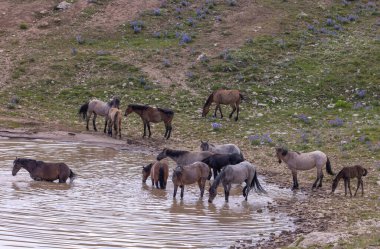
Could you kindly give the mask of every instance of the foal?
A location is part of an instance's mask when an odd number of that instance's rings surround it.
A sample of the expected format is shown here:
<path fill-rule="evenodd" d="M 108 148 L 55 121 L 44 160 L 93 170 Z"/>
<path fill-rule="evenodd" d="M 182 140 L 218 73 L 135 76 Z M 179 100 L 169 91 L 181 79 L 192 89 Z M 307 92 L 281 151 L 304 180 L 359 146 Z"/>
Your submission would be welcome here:
<path fill-rule="evenodd" d="M 332 188 L 332 193 L 335 193 L 334 192 L 337 187 L 339 182 L 342 178 L 344 179 L 345 191 L 345 196 L 347 196 L 347 188 L 349 189 L 350 195 L 352 198 L 352 194 L 350 186 L 350 178 L 354 178 L 356 177 L 358 179 L 357 188 L 354 195 L 355 197 L 360 186 L 361 186 L 362 192 L 362 197 L 364 193 L 363 187 L 363 183 L 362 176 L 366 176 L 368 172 L 366 169 L 359 165 L 354 165 L 356 166 L 348 167 L 344 167 L 337 175 L 333 181 Z"/>
<path fill-rule="evenodd" d="M 153 164 L 154 163 L 150 163 L 149 165 L 143 167 L 142 171 L 143 179 L 143 183 L 145 183 L 150 174 L 151 177 L 152 185 L 157 187 L 155 188 L 166 189 L 167 181 L 169 173 L 169 167 L 167 163 L 162 161 L 158 161 Z"/>
<path fill-rule="evenodd" d="M 121 127 L 122 115 L 121 111 L 117 108 L 111 108 L 108 113 L 108 118 L 107 116 L 108 122 L 108 135 L 112 137 L 112 128 L 113 126 L 115 132 L 115 136 L 116 138 L 118 134 L 120 139 L 121 139 Z"/>

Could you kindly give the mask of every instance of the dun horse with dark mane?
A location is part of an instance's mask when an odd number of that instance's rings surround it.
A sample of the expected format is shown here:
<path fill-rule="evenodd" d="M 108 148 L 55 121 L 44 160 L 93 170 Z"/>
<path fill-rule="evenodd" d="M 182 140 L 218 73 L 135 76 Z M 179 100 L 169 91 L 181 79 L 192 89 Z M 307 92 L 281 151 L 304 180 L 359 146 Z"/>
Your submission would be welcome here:
<path fill-rule="evenodd" d="M 60 183 L 65 183 L 68 177 L 71 183 L 76 176 L 70 168 L 64 163 L 46 163 L 42 161 L 37 161 L 32 159 L 20 158 L 16 158 L 13 163 L 14 166 L 12 171 L 12 175 L 15 176 L 20 169 L 23 168 L 29 172 L 32 179 L 39 181 L 53 181 L 58 179 Z"/>
<path fill-rule="evenodd" d="M 174 112 L 172 110 L 159 108 L 154 108 L 147 105 L 129 104 L 125 112 L 125 116 L 127 116 L 131 113 L 134 112 L 138 114 L 141 118 L 143 122 L 144 126 L 144 132 L 143 137 L 147 136 L 146 135 L 146 129 L 148 126 L 149 137 L 151 137 L 150 122 L 155 123 L 162 122 L 162 120 L 165 124 L 166 131 L 165 132 L 164 138 L 169 139 L 171 134 L 172 128 L 171 122 L 172 122 L 174 116 Z"/>
<path fill-rule="evenodd" d="M 221 104 L 225 105 L 229 105 L 232 107 L 232 111 L 229 116 L 229 118 L 231 118 L 234 112 L 237 111 L 236 118 L 235 116 L 235 121 L 239 120 L 238 119 L 239 113 L 239 108 L 240 102 L 244 99 L 239 90 L 227 90 L 221 89 L 213 92 L 208 98 L 206 102 L 203 107 L 202 117 L 205 117 L 209 111 L 211 105 L 214 101 L 216 103 L 216 107 L 215 109 L 214 116 L 215 118 L 217 114 L 217 110 L 219 109 L 221 116 L 222 119 L 223 117 L 222 111 L 220 106 Z"/>
<path fill-rule="evenodd" d="M 344 179 L 345 193 L 345 197 L 347 194 L 347 187 L 348 189 L 352 198 L 352 194 L 350 186 L 350 178 L 354 178 L 356 177 L 358 181 L 357 184 L 357 188 L 354 195 L 355 197 L 360 186 L 361 186 L 362 192 L 362 197 L 364 193 L 363 187 L 363 183 L 362 176 L 366 176 L 368 172 L 366 169 L 359 165 L 356 165 L 352 167 L 344 167 L 337 175 L 333 181 L 332 188 L 332 192 L 333 194 L 338 185 L 339 181 L 343 178 Z"/>
<path fill-rule="evenodd" d="M 121 111 L 117 108 L 112 108 L 109 110 L 108 117 L 108 121 L 107 119 L 108 125 L 108 135 L 112 137 L 112 128 L 113 126 L 115 132 L 115 136 L 116 138 L 119 134 L 119 138 L 121 138 L 121 127 L 122 115 Z"/>
<path fill-rule="evenodd" d="M 115 97 L 110 102 L 106 103 L 102 101 L 94 99 L 82 105 L 79 110 L 79 114 L 82 114 L 84 120 L 86 120 L 86 129 L 89 130 L 89 121 L 92 115 L 93 114 L 94 114 L 93 121 L 93 127 L 95 131 L 97 131 L 96 124 L 96 119 L 97 115 L 104 116 L 105 120 L 104 133 L 106 133 L 107 122 L 109 110 L 112 108 L 116 108 L 119 109 L 120 101 L 119 99 Z"/>

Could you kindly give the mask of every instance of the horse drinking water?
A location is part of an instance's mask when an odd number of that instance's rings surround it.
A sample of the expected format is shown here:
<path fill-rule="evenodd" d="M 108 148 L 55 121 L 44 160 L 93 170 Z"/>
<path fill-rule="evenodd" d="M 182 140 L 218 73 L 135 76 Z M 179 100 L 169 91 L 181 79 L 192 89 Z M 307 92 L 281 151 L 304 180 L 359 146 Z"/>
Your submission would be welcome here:
<path fill-rule="evenodd" d="M 65 183 L 68 177 L 71 183 L 76 175 L 65 163 L 46 163 L 42 161 L 37 161 L 32 159 L 20 158 L 16 158 L 13 163 L 12 175 L 15 176 L 20 169 L 23 168 L 29 172 L 32 179 L 39 181 L 49 181 L 51 182 L 55 180 L 59 179 L 59 183 Z"/>
<path fill-rule="evenodd" d="M 329 159 L 326 154 L 320 151 L 316 151 L 305 153 L 301 153 L 297 152 L 289 151 L 283 148 L 276 148 L 276 155 L 280 164 L 283 160 L 291 171 L 293 176 L 293 185 L 292 190 L 298 189 L 299 187 L 297 176 L 297 170 L 307 170 L 311 169 L 315 167 L 317 168 L 317 178 L 312 187 L 313 189 L 317 187 L 318 188 L 322 187 L 322 183 L 323 175 L 322 169 L 323 165 L 326 165 L 326 170 L 328 174 L 333 175 L 335 174 L 332 172 L 331 165 Z"/>
<path fill-rule="evenodd" d="M 167 163 L 166 162 L 156 161 L 158 162 L 148 164 L 148 165 L 143 167 L 142 171 L 143 179 L 143 183 L 145 183 L 150 174 L 151 177 L 152 185 L 157 187 L 155 188 L 166 189 L 167 181 L 169 173 L 169 167 Z"/>
<path fill-rule="evenodd" d="M 198 185 L 201 192 L 201 197 L 203 197 L 205 186 L 206 181 L 209 174 L 209 167 L 205 164 L 201 162 L 196 162 L 191 164 L 183 166 L 177 166 L 175 170 L 173 171 L 172 180 L 174 185 L 174 189 L 173 198 L 175 198 L 177 193 L 178 185 L 181 189 L 181 199 L 183 198 L 184 192 L 184 186 L 198 182 Z"/>
<path fill-rule="evenodd" d="M 240 163 L 235 165 L 230 165 L 226 166 L 220 174 L 216 178 L 211 186 L 209 190 L 209 198 L 208 202 L 212 203 L 213 199 L 216 197 L 217 191 L 217 187 L 221 182 L 224 188 L 225 197 L 225 201 L 228 202 L 229 194 L 232 184 L 240 184 L 244 182 L 247 184 L 243 189 L 243 195 L 247 202 L 248 195 L 251 188 L 255 188 L 256 192 L 266 193 L 259 182 L 257 177 L 257 173 L 256 169 L 254 165 L 247 161 L 244 161 Z"/>
<path fill-rule="evenodd" d="M 118 98 L 114 97 L 110 102 L 106 103 L 102 101 L 95 99 L 88 102 L 82 105 L 79 110 L 79 114 L 82 114 L 84 120 L 86 120 L 86 129 L 89 130 L 89 121 L 92 115 L 93 114 L 94 114 L 93 121 L 93 127 L 95 131 L 97 131 L 96 124 L 96 119 L 97 115 L 104 116 L 105 120 L 104 133 L 106 133 L 107 121 L 108 117 L 108 113 L 111 108 L 118 108 L 118 110 L 120 105 L 120 101 Z"/>
<path fill-rule="evenodd" d="M 202 117 L 205 117 L 209 111 L 211 105 L 214 101 L 216 103 L 216 107 L 215 109 L 214 116 L 215 118 L 217 114 L 217 110 L 219 109 L 221 116 L 222 119 L 223 117 L 222 111 L 220 106 L 221 104 L 226 105 L 230 105 L 233 109 L 229 116 L 229 118 L 231 118 L 234 112 L 237 111 L 236 118 L 235 116 L 235 121 L 239 120 L 238 119 L 239 112 L 240 108 L 239 109 L 240 102 L 244 99 L 242 95 L 239 90 L 228 90 L 220 89 L 215 91 L 210 95 L 209 96 L 205 103 L 203 107 Z"/>
<path fill-rule="evenodd" d="M 154 108 L 147 105 L 129 104 L 125 112 L 125 116 L 127 116 L 131 113 L 134 112 L 138 114 L 141 118 L 143 122 L 144 126 L 144 132 L 143 137 L 147 136 L 146 135 L 146 129 L 148 126 L 149 137 L 151 137 L 150 122 L 155 123 L 162 122 L 162 120 L 165 124 L 166 131 L 165 132 L 164 138 L 169 139 L 171 134 L 172 128 L 171 122 L 172 122 L 174 116 L 174 112 L 172 110 L 159 108 Z"/>
<path fill-rule="evenodd" d="M 364 194 L 363 183 L 362 176 L 366 176 L 368 172 L 366 169 L 359 165 L 354 165 L 356 166 L 348 167 L 344 167 L 337 175 L 333 181 L 332 188 L 332 192 L 333 194 L 338 185 L 339 181 L 343 178 L 344 179 L 345 193 L 345 197 L 347 194 L 347 188 L 349 189 L 350 195 L 352 198 L 352 194 L 350 186 L 350 178 L 354 178 L 356 177 L 358 181 L 357 184 L 357 188 L 354 195 L 355 197 L 360 186 L 361 186 L 362 192 L 362 197 Z"/>

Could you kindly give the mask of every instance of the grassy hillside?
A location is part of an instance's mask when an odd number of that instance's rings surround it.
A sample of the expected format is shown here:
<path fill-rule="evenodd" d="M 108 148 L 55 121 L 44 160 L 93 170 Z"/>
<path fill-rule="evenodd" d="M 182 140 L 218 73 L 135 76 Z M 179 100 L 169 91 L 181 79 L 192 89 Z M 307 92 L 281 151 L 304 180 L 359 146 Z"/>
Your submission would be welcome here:
<path fill-rule="evenodd" d="M 48 27 L 38 27 L 31 21 L 12 24 L 13 32 L 1 31 L 0 36 L 8 39 L 2 45 L 9 58 L 5 84 L 0 94 L 1 127 L 15 128 L 25 126 L 24 120 L 36 120 L 51 129 L 58 127 L 80 131 L 84 130 L 84 124 L 78 120 L 77 113 L 79 106 L 93 97 L 106 100 L 115 95 L 121 97 L 123 110 L 129 103 L 142 103 L 171 108 L 176 112 L 173 127 L 173 138 L 167 145 L 194 149 L 200 139 L 221 142 L 234 142 L 243 147 L 251 159 L 263 165 L 273 163 L 273 145 L 284 145 L 294 150 L 305 151 L 318 149 L 328 151 L 338 168 L 359 162 L 372 169 L 373 173 L 368 176 L 368 183 L 375 189 L 380 167 L 380 93 L 379 70 L 380 53 L 379 26 L 379 7 L 376 1 L 311 1 L 245 0 L 163 1 L 148 9 L 142 9 L 121 23 L 107 23 L 112 28 L 100 28 L 97 21 L 102 14 L 112 8 L 112 0 L 98 0 L 96 4 L 79 5 L 79 1 L 73 1 L 72 9 L 81 6 L 81 10 L 67 23 L 58 23 L 58 18 L 65 18 L 65 12 L 49 10 L 46 15 L 33 15 L 38 24 L 47 19 Z M 245 97 L 238 122 L 210 118 L 200 118 L 200 111 L 208 95 L 218 88 L 238 88 Z M 141 141 L 142 123 L 135 115 L 124 122 L 124 137 Z M 163 124 L 153 127 L 153 137 L 161 137 L 164 132 Z M 228 116 L 231 108 L 223 106 L 224 115 Z M 220 129 L 211 128 L 215 121 L 222 125 Z M 379 214 L 369 211 L 369 217 L 379 218 Z M 165 141 L 155 140 L 157 146 L 165 146 Z M 307 179 L 311 182 L 314 177 L 314 171 Z M 373 196 L 374 200 L 379 197 L 378 190 Z M 272 173 L 280 170 L 268 168 Z M 374 205 L 368 200 L 368 206 Z"/>

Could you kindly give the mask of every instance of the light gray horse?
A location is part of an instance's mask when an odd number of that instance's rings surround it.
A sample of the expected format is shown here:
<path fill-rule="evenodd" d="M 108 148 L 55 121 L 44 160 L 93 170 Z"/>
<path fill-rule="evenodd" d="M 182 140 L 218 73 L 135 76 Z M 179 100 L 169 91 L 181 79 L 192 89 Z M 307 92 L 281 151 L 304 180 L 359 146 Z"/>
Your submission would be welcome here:
<path fill-rule="evenodd" d="M 261 193 L 265 193 L 267 192 L 263 189 L 258 180 L 256 168 L 254 165 L 247 161 L 244 161 L 240 163 L 235 165 L 229 165 L 225 167 L 221 173 L 217 177 L 214 181 L 209 190 L 209 198 L 208 202 L 212 203 L 213 200 L 216 196 L 217 192 L 217 188 L 221 181 L 224 188 L 225 197 L 225 201 L 228 202 L 229 194 L 232 184 L 240 184 L 244 182 L 247 184 L 243 189 L 243 195 L 247 202 L 248 195 L 251 188 L 255 188 L 256 192 Z"/>
<path fill-rule="evenodd" d="M 234 144 L 229 144 L 215 145 L 208 142 L 209 141 L 203 142 L 201 139 L 201 143 L 200 147 L 201 151 L 210 151 L 214 153 L 221 154 L 235 154 L 235 153 L 239 154 L 244 158 L 242 153 L 239 147 Z"/>
<path fill-rule="evenodd" d="M 276 155 L 280 164 L 283 160 L 291 171 L 293 176 L 293 185 L 292 190 L 298 189 L 299 187 L 297 176 L 297 170 L 309 170 L 315 167 L 317 168 L 317 178 L 312 187 L 313 189 L 317 187 L 318 188 L 322 187 L 322 182 L 323 176 L 322 167 L 326 164 L 326 170 L 328 174 L 333 175 L 335 174 L 332 172 L 331 165 L 329 159 L 326 154 L 320 151 L 315 151 L 306 153 L 302 153 L 291 151 L 286 150 L 288 149 L 280 148 L 276 148 Z"/>
<path fill-rule="evenodd" d="M 201 192 L 201 197 L 203 197 L 205 186 L 206 181 L 209 174 L 209 168 L 207 164 L 200 162 L 196 162 L 191 164 L 183 166 L 177 166 L 175 170 L 173 170 L 172 180 L 174 185 L 174 189 L 173 198 L 175 198 L 177 191 L 179 185 L 181 189 L 181 199 L 183 198 L 184 192 L 184 185 L 187 185 L 192 184 L 197 182 Z"/>
<path fill-rule="evenodd" d="M 93 121 L 93 127 L 95 131 L 97 131 L 96 124 L 96 119 L 97 115 L 104 116 L 105 118 L 105 122 L 104 133 L 106 133 L 107 121 L 107 119 L 108 113 L 111 108 L 115 108 L 119 109 L 120 104 L 120 100 L 118 98 L 114 97 L 110 102 L 106 103 L 102 101 L 95 99 L 88 102 L 82 105 L 79 110 L 79 114 L 82 114 L 84 120 L 86 120 L 86 129 L 89 130 L 89 121 L 92 115 L 93 114 L 94 114 Z"/>
<path fill-rule="evenodd" d="M 191 164 L 195 162 L 199 162 L 214 154 L 214 153 L 208 151 L 194 152 L 178 150 L 174 150 L 166 148 L 164 148 L 162 152 L 156 157 L 158 161 L 164 158 L 168 157 L 175 161 L 179 167 L 180 166 Z"/>

